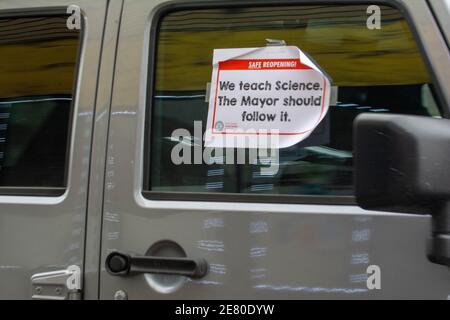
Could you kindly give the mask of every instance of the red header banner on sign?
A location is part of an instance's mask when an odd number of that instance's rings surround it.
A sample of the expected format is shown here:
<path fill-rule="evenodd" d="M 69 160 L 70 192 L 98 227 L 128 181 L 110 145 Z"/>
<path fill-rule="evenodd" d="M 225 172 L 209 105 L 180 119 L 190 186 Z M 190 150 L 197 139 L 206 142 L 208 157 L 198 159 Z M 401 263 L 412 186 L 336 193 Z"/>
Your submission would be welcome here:
<path fill-rule="evenodd" d="M 310 67 L 301 63 L 299 59 L 247 59 L 243 60 L 228 60 L 219 62 L 219 69 L 222 70 L 298 70 L 302 69 L 306 70 L 311 69 Z"/>

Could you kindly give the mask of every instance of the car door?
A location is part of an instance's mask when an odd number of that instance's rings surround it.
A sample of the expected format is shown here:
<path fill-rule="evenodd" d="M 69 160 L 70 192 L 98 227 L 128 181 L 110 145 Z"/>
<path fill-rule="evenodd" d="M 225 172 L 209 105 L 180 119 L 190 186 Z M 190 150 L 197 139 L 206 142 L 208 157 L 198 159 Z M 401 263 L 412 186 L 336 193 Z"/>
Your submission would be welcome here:
<path fill-rule="evenodd" d="M 100 50 L 107 2 L 102 0 L 34 0 L 12 1 L 7 0 L 0 3 L 0 152 L 0 299 L 57 299 L 70 298 L 77 299 L 81 297 L 84 244 L 92 128 Z M 71 284 L 70 288 L 65 284 L 68 279 Z"/>
<path fill-rule="evenodd" d="M 433 264 L 426 259 L 426 239 L 430 231 L 430 217 L 365 211 L 354 204 L 352 175 L 352 121 L 361 112 L 419 114 L 432 117 L 448 117 L 450 100 L 448 73 L 450 69 L 449 51 L 426 2 L 421 0 L 378 1 L 375 7 L 368 1 L 170 1 L 125 0 L 122 14 L 111 108 L 103 216 L 100 297 L 104 299 L 289 299 L 320 298 L 354 299 L 369 298 L 447 298 L 450 292 L 450 276 L 446 267 Z M 214 164 L 204 159 L 202 136 L 206 124 L 212 67 L 213 49 L 264 47 L 267 38 L 282 40 L 303 50 L 332 78 L 335 97 L 327 117 L 307 141 L 279 151 L 279 159 L 261 158 L 258 163 L 237 164 L 228 161 L 223 155 L 213 154 Z M 180 164 L 173 160 L 173 151 L 184 147 L 190 160 Z M 277 165 L 278 171 L 264 176 L 259 169 L 268 164 Z M 378 278 L 375 286 L 369 284 L 374 269 Z M 182 137 L 173 134 L 176 129 L 184 129 Z M 205 260 L 208 266 L 206 276 L 203 269 Z"/>
<path fill-rule="evenodd" d="M 450 43 L 450 24 L 449 20 L 450 10 L 450 1 L 446 0 L 431 0 L 430 3 L 431 9 L 432 7 L 433 12 L 438 20 L 442 31 L 447 40 L 447 43 Z"/>

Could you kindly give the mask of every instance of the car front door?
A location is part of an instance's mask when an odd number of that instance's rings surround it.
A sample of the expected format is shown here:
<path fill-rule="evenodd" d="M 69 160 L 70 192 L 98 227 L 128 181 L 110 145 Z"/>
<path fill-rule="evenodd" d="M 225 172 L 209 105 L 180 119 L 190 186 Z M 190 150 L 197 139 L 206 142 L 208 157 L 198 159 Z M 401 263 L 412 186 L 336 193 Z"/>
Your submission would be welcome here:
<path fill-rule="evenodd" d="M 111 108 L 103 216 L 100 297 L 104 299 L 200 299 L 407 298 L 447 298 L 450 292 L 450 275 L 446 267 L 433 264 L 426 258 L 426 239 L 430 231 L 430 217 L 364 211 L 356 205 L 353 196 L 352 165 L 352 122 L 361 112 L 413 114 L 435 117 L 448 117 L 450 102 L 449 86 L 450 58 L 448 49 L 427 3 L 421 0 L 395 1 L 377 1 L 376 7 L 369 1 L 221 1 L 173 2 L 138 0 L 125 0 L 122 14 Z M 264 47 L 267 38 L 282 40 L 308 53 L 332 79 L 335 96 L 327 116 L 307 141 L 279 151 L 279 160 L 261 159 L 260 163 L 234 164 L 215 154 L 215 164 L 208 164 L 195 150 L 203 150 L 202 134 L 205 128 L 208 111 L 208 84 L 211 80 L 213 49 Z M 189 164 L 173 161 L 173 150 L 184 146 L 191 150 Z M 126 275 L 130 263 L 144 263 L 155 272 Z M 268 175 L 261 174 L 261 167 L 268 162 L 278 166 L 278 171 Z M 182 268 L 174 268 L 174 257 L 197 260 Z M 184 130 L 183 138 L 172 134 L 176 129 Z M 203 261 L 208 265 L 207 275 L 202 273 Z M 370 276 L 376 273 L 378 280 L 371 284 Z M 201 122 L 199 135 L 195 122 Z M 108 271 L 104 268 L 108 257 Z"/>

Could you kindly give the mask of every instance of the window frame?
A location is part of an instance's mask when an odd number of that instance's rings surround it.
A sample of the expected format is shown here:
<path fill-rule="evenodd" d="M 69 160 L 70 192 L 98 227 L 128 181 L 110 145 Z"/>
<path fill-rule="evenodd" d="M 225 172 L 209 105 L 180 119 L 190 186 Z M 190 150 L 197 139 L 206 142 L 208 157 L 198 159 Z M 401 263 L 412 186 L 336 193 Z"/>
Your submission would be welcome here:
<path fill-rule="evenodd" d="M 309 0 L 302 1 L 294 0 L 269 1 L 244 0 L 237 3 L 231 0 L 216 2 L 195 1 L 183 2 L 173 1 L 159 5 L 153 13 L 150 29 L 149 50 L 147 54 L 148 63 L 145 107 L 143 157 L 143 177 L 141 187 L 141 193 L 146 200 L 173 201 L 231 202 L 290 204 L 335 205 L 357 205 L 355 196 L 323 196 L 284 194 L 259 194 L 214 192 L 214 193 L 203 192 L 151 191 L 151 170 L 152 166 L 150 154 L 152 150 L 151 145 L 151 127 L 153 119 L 153 100 L 155 92 L 156 61 L 159 38 L 160 26 L 162 19 L 169 14 L 177 11 L 237 8 L 318 5 L 372 5 L 389 6 L 399 10 L 406 22 L 415 41 L 431 79 L 432 89 L 438 106 L 442 113 L 442 118 L 449 118 L 450 112 L 450 106 L 446 107 L 444 95 L 438 81 L 429 56 L 421 39 L 417 28 L 408 9 L 398 0 Z"/>
<path fill-rule="evenodd" d="M 43 187 L 21 186 L 0 186 L 0 196 L 21 196 L 26 197 L 30 196 L 45 197 L 58 197 L 63 195 L 68 188 L 70 160 L 71 156 L 71 143 L 73 135 L 75 108 L 78 89 L 78 81 L 80 73 L 81 63 L 81 58 L 84 44 L 85 28 L 83 13 L 81 11 L 81 26 L 78 39 L 79 43 L 77 50 L 72 90 L 72 100 L 70 106 L 68 133 L 66 147 L 64 170 L 63 186 L 59 187 Z M 67 7 L 58 6 L 44 9 L 40 8 L 18 9 L 0 11 L 0 19 L 5 19 L 45 17 L 57 17 L 70 16 L 66 11 Z"/>

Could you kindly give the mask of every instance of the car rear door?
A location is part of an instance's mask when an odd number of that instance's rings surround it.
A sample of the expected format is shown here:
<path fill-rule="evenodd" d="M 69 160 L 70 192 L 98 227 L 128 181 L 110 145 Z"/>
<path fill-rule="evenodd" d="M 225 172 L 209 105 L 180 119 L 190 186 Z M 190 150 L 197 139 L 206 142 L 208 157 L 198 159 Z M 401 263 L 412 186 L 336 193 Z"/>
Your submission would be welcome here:
<path fill-rule="evenodd" d="M 0 173 L 0 299 L 44 299 L 81 298 L 86 215 L 92 128 L 101 44 L 107 0 L 25 0 L 21 1 L 1 1 L 0 6 Z M 65 285 L 69 278 L 72 284 L 70 288 Z"/>
<path fill-rule="evenodd" d="M 364 211 L 356 205 L 353 196 L 352 167 L 352 121 L 361 112 L 378 112 L 448 117 L 450 102 L 449 86 L 450 54 L 426 1 L 377 1 L 375 9 L 370 1 L 226 1 L 170 1 L 124 0 L 113 90 L 107 156 L 101 251 L 100 297 L 104 299 L 288 299 L 321 298 L 355 299 L 362 298 L 447 298 L 450 292 L 450 276 L 446 267 L 433 264 L 426 259 L 426 239 L 430 231 L 430 217 Z M 336 95 L 328 115 L 309 140 L 280 152 L 279 160 L 263 159 L 257 164 L 216 163 L 210 166 L 203 158 L 202 138 L 208 111 L 208 83 L 211 79 L 213 49 L 263 47 L 267 38 L 284 40 L 308 53 L 331 77 Z M 166 269 L 164 274 L 139 273 L 133 276 L 114 276 L 106 271 L 103 264 L 113 251 L 122 253 L 109 268 L 121 270 L 130 256 L 173 257 L 206 260 L 209 272 L 202 278 L 180 276 L 169 260 L 153 260 L 150 264 L 155 271 Z M 184 146 L 189 148 L 191 164 L 173 162 L 173 149 Z M 280 170 L 270 175 L 262 175 L 260 170 L 267 162 L 277 165 Z M 374 269 L 381 282 L 374 287 L 367 283 Z M 183 138 L 172 135 L 176 129 L 185 129 Z M 199 135 L 194 121 L 202 121 Z"/>

